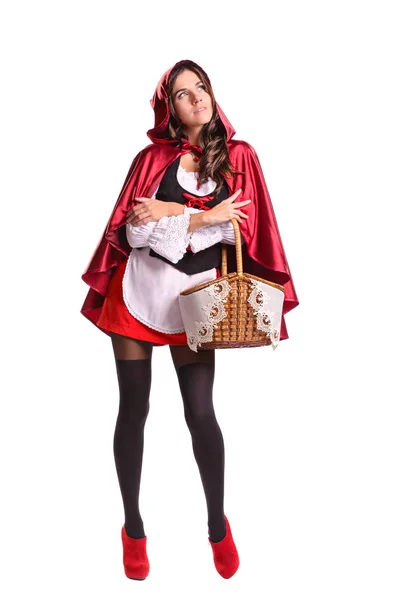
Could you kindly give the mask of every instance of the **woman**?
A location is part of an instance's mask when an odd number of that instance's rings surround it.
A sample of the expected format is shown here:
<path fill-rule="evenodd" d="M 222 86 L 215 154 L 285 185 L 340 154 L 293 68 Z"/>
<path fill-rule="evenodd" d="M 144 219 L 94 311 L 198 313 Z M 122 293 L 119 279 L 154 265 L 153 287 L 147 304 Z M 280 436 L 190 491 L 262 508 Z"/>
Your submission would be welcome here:
<path fill-rule="evenodd" d="M 181 291 L 220 276 L 221 244 L 226 243 L 234 250 L 233 217 L 240 223 L 245 271 L 285 286 L 284 314 L 299 304 L 277 226 L 272 206 L 256 153 L 247 142 L 233 140 L 234 130 L 215 100 L 210 81 L 204 70 L 191 60 L 184 60 L 177 63 L 161 77 L 151 102 L 155 115 L 155 127 L 147 132 L 152 142 L 135 157 L 105 231 L 82 278 L 91 287 L 80 312 L 111 337 L 120 391 L 120 402 L 114 438 L 114 455 L 125 512 L 125 522 L 122 528 L 123 559 L 126 576 L 135 579 L 145 579 L 149 571 L 145 534 L 138 504 L 142 462 L 144 426 L 148 414 L 151 382 L 151 362 L 153 346 L 169 345 L 184 404 L 185 419 L 191 434 L 194 454 L 202 480 L 208 511 L 208 534 L 216 569 L 222 577 L 229 578 L 238 570 L 239 558 L 228 520 L 224 512 L 224 445 L 222 433 L 215 415 L 212 395 L 215 364 L 214 349 L 195 352 L 189 348 L 179 310 L 178 297 Z M 282 316 L 280 339 L 288 338 L 285 322 Z"/>

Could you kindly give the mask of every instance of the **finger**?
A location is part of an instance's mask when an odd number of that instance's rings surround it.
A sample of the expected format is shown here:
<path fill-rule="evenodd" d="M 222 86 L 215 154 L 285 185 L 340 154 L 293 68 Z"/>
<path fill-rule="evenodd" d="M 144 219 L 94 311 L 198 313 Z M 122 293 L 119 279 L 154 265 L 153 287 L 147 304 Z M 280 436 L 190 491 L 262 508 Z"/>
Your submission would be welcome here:
<path fill-rule="evenodd" d="M 136 217 L 131 217 L 128 222 L 129 224 L 130 225 L 135 226 L 138 221 L 138 218 Z"/>
<path fill-rule="evenodd" d="M 146 216 L 148 217 L 144 217 L 136 218 L 134 219 L 131 224 L 134 226 L 139 225 L 137 224 L 142 224 L 145 219 L 150 217 Z"/>
<path fill-rule="evenodd" d="M 128 219 L 133 215 L 135 214 L 135 211 L 139 208 L 137 207 L 132 207 L 127 211 L 125 219 Z M 139 205 L 140 207 L 143 205 Z"/>
<path fill-rule="evenodd" d="M 136 215 L 136 213 L 134 209 L 130 209 L 127 213 L 125 217 L 126 222 L 130 220 L 130 219 Z"/>
<path fill-rule="evenodd" d="M 148 214 L 148 208 L 145 206 L 141 205 L 141 206 L 134 209 L 133 209 L 132 213 L 135 218 L 139 216 L 144 216 L 142 215 Z"/>
<path fill-rule="evenodd" d="M 152 217 L 151 213 L 147 212 L 143 214 L 142 214 L 139 216 L 135 217 L 134 221 L 136 222 L 134 223 L 142 222 L 146 219 L 150 220 L 154 220 Z"/>
<path fill-rule="evenodd" d="M 131 216 L 126 222 L 132 225 L 134 225 L 137 220 L 137 218 L 133 216 Z"/>
<path fill-rule="evenodd" d="M 239 210 L 235 210 L 235 215 L 239 215 L 238 214 L 242 217 L 248 219 L 248 215 L 244 214 L 243 212 Z"/>
<path fill-rule="evenodd" d="M 128 213 L 129 214 L 133 212 L 133 213 L 143 207 L 144 204 L 142 204 L 146 201 L 151 200 L 147 198 L 134 198 L 134 201 L 140 203 L 132 207 Z"/>
<path fill-rule="evenodd" d="M 246 201 L 235 202 L 235 206 L 242 206 L 247 205 L 253 200 L 244 200 Z"/>
<path fill-rule="evenodd" d="M 239 189 L 232 194 L 232 196 L 231 196 L 226 200 L 230 200 L 232 202 L 237 198 L 242 191 L 241 188 Z"/>
<path fill-rule="evenodd" d="M 125 217 L 125 221 L 128 223 L 128 222 L 132 223 L 132 221 L 136 218 L 137 218 L 135 214 L 131 212 L 129 216 L 128 215 Z"/>
<path fill-rule="evenodd" d="M 139 226 L 144 225 L 151 221 L 152 219 L 149 217 L 147 218 L 139 220 L 137 223 L 136 223 L 132 226 Z"/>
<path fill-rule="evenodd" d="M 133 206 L 132 211 L 137 213 L 138 212 L 145 210 L 149 209 L 148 208 L 144 203 L 139 203 L 141 204 L 137 204 L 134 208 Z"/>
<path fill-rule="evenodd" d="M 132 227 L 136 227 L 142 224 L 141 221 L 137 220 L 135 220 L 130 223 Z"/>

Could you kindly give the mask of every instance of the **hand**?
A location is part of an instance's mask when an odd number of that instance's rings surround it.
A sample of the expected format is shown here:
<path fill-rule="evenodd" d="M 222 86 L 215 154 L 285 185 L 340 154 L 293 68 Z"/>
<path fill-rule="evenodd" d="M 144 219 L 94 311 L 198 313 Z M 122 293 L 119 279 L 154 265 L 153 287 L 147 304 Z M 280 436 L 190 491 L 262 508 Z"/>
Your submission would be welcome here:
<path fill-rule="evenodd" d="M 204 214 L 209 225 L 213 225 L 225 222 L 235 218 L 239 223 L 243 223 L 243 219 L 248 219 L 248 215 L 244 214 L 239 208 L 250 203 L 253 200 L 246 200 L 238 202 L 234 202 L 242 191 L 240 188 L 228 198 L 215 206 Z"/>
<path fill-rule="evenodd" d="M 165 216 L 170 216 L 170 207 L 168 205 L 170 203 L 154 199 L 142 197 L 143 198 L 135 198 L 135 201 L 139 203 L 129 210 L 126 216 L 126 223 L 129 223 L 133 226 L 143 225 L 152 221 L 158 221 Z"/>

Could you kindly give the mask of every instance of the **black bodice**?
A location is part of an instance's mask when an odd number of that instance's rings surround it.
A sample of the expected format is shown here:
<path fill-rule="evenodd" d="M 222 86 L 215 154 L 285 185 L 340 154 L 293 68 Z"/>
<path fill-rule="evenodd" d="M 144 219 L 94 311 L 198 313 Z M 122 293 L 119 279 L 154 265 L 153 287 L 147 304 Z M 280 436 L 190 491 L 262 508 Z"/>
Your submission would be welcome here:
<path fill-rule="evenodd" d="M 194 254 L 189 248 L 183 258 L 176 263 L 173 263 L 150 248 L 150 256 L 156 257 L 170 264 L 182 272 L 189 274 L 199 273 L 214 268 L 220 268 L 222 243 L 218 243 Z M 195 196 L 202 200 L 208 197 L 190 192 L 181 186 L 177 178 L 177 173 L 180 162 L 180 155 L 167 169 L 160 184 L 156 194 L 156 199 L 168 202 L 177 202 L 183 204 L 188 204 L 188 199 L 184 194 L 188 194 L 192 197 Z M 205 206 L 212 208 L 223 200 L 229 197 L 229 190 L 225 181 L 217 197 L 210 200 L 204 201 Z M 196 207 L 201 207 L 201 201 Z M 191 206 L 194 205 L 192 200 Z"/>

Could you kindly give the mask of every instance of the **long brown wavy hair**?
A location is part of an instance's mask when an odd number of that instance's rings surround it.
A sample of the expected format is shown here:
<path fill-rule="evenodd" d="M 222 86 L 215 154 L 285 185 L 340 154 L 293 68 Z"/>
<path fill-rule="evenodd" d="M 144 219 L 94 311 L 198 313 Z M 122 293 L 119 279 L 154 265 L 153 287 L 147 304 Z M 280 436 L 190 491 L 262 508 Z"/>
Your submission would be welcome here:
<path fill-rule="evenodd" d="M 183 138 L 187 139 L 184 129 L 184 125 L 177 116 L 172 97 L 172 92 L 175 81 L 179 74 L 187 69 L 195 73 L 204 85 L 206 91 L 211 97 L 213 113 L 209 122 L 203 125 L 200 135 L 198 144 L 203 150 L 199 163 L 198 187 L 210 177 L 216 182 L 216 187 L 211 195 L 216 198 L 224 183 L 224 177 L 231 177 L 236 174 L 244 172 L 235 170 L 230 160 L 226 140 L 226 131 L 217 111 L 215 98 L 208 75 L 197 64 L 190 60 L 182 60 L 171 71 L 168 81 L 168 98 L 170 113 L 167 131 L 167 136 L 180 142 Z"/>

